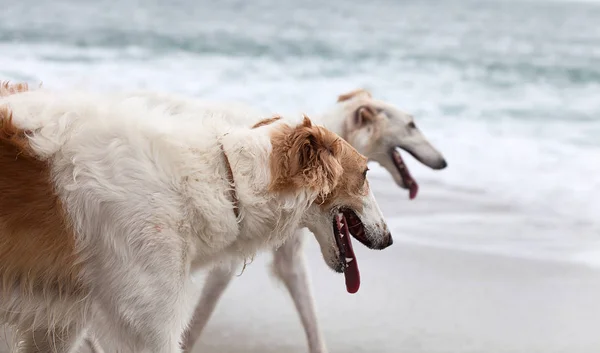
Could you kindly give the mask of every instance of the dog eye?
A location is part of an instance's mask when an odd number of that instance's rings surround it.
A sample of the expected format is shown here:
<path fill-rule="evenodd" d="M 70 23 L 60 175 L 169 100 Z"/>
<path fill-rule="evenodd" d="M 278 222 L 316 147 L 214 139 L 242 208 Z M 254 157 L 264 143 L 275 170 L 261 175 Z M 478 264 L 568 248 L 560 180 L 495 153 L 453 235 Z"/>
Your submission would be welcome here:
<path fill-rule="evenodd" d="M 411 122 L 407 124 L 407 127 L 410 129 L 416 129 L 416 126 L 414 122 Z"/>
<path fill-rule="evenodd" d="M 368 173 L 369 168 L 366 168 L 363 173 L 363 178 L 366 179 L 367 171 Z"/>

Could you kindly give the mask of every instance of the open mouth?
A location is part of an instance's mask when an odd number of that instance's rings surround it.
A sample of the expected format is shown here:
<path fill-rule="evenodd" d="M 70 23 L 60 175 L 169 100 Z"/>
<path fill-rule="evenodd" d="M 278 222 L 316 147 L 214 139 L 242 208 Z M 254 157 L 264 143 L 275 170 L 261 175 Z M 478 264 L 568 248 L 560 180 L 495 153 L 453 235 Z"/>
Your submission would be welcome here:
<path fill-rule="evenodd" d="M 340 254 L 340 264 L 339 272 L 344 272 L 347 291 L 350 293 L 356 293 L 360 286 L 360 275 L 356 256 L 353 249 L 350 235 L 366 246 L 371 248 L 372 244 L 367 238 L 365 233 L 364 226 L 355 212 L 349 209 L 342 209 L 334 215 L 333 224 L 333 229 L 334 235 Z"/>
<path fill-rule="evenodd" d="M 409 190 L 409 197 L 412 201 L 417 195 L 418 191 L 418 184 L 411 175 L 398 150 L 398 147 L 393 147 L 390 152 L 392 160 L 402 178 L 403 183 L 403 187 Z"/>

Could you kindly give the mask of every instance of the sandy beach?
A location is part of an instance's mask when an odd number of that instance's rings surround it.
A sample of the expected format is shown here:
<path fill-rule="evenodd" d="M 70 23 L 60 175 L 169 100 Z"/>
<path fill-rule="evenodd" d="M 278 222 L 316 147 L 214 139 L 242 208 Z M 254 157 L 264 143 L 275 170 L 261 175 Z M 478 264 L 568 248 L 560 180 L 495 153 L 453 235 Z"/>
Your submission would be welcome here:
<path fill-rule="evenodd" d="M 324 272 L 313 248 L 308 251 L 314 280 L 313 285 L 320 311 L 319 316 L 331 352 L 354 352 L 459 353 L 474 352 L 503 353 L 530 352 L 593 353 L 600 349 L 600 336 L 596 333 L 600 322 L 600 273 L 581 266 L 479 254 L 398 243 L 393 250 L 370 257 L 364 256 L 361 265 L 363 278 L 362 289 L 354 296 L 345 293 L 342 279 L 334 274 Z M 262 269 L 263 264 L 256 264 L 235 281 L 225 295 L 206 331 L 197 352 L 306 352 L 305 342 L 299 321 L 283 288 L 277 291 Z"/>
<path fill-rule="evenodd" d="M 360 246 L 355 246 L 361 270 L 362 286 L 356 295 L 346 294 L 343 277 L 330 271 L 323 262 L 315 240 L 308 238 L 306 253 L 311 272 L 321 325 L 331 353 L 353 352 L 386 353 L 533 353 L 595 353 L 600 349 L 600 271 L 574 262 L 511 256 L 486 251 L 486 236 L 492 246 L 498 238 L 489 234 L 517 229 L 535 232 L 535 226 L 520 222 L 526 218 L 519 210 L 486 200 L 486 195 L 479 195 L 429 183 L 415 202 L 405 201 L 405 192 L 392 186 L 385 175 L 374 166 L 372 186 L 392 227 L 396 240 L 395 244 L 385 251 L 372 251 Z M 306 352 L 305 338 L 299 319 L 284 286 L 269 276 L 270 255 L 262 254 L 240 276 L 232 281 L 194 352 L 236 353 L 247 352 L 280 352 L 299 353 Z M 476 251 L 468 251 L 441 246 L 419 245 L 410 239 L 417 239 L 421 232 L 426 239 L 429 233 L 447 237 L 446 243 L 471 244 Z M 523 244 L 523 254 L 527 253 L 528 244 Z M 201 274 L 195 278 L 202 284 Z"/>
<path fill-rule="evenodd" d="M 600 339 L 597 329 L 600 325 L 600 273 L 582 266 L 469 253 L 399 243 L 393 250 L 370 257 L 364 256 L 361 265 L 363 278 L 362 289 L 355 295 L 346 294 L 342 277 L 324 271 L 313 245 L 307 251 L 313 275 L 313 287 L 316 295 L 321 323 L 331 353 L 351 352 L 420 353 L 521 353 L 591 353 L 599 351 Z M 265 255 L 248 267 L 242 276 L 233 281 L 210 322 L 195 352 L 233 353 L 252 352 L 280 352 L 299 353 L 306 352 L 304 335 L 292 304 L 283 287 L 268 277 L 264 267 L 267 263 Z"/>
<path fill-rule="evenodd" d="M 311 235 L 305 249 L 322 330 L 331 353 L 600 353 L 600 163 L 600 25 L 600 1 L 547 0 L 423 1 L 205 1 L 201 0 L 157 1 L 23 0 L 2 2 L 0 9 L 0 79 L 57 89 L 88 89 L 108 92 L 142 90 L 187 94 L 207 100 L 238 101 L 270 111 L 318 117 L 334 109 L 338 95 L 360 88 L 414 116 L 416 125 L 448 160 L 448 168 L 435 173 L 403 152 L 407 165 L 421 187 L 414 201 L 374 164 L 368 179 L 394 236 L 394 245 L 382 252 L 371 251 L 355 242 L 362 280 L 361 290 L 353 296 L 346 292 L 343 277 L 328 270 Z M 207 353 L 308 353 L 300 320 L 285 287 L 269 276 L 270 254 L 261 254 L 227 289 L 194 352 Z M 4 331 L 0 325 L 0 353 L 7 353 Z"/>

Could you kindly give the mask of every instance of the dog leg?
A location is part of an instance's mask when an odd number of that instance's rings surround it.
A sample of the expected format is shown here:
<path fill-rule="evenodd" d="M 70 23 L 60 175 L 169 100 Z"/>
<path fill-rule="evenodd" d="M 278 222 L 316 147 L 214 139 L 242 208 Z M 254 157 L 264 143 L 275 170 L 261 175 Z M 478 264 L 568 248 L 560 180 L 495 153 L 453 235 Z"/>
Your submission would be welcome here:
<path fill-rule="evenodd" d="M 303 251 L 303 247 L 304 237 L 303 230 L 298 230 L 295 235 L 286 242 L 278 249 L 274 251 L 273 268 L 275 275 L 282 280 L 289 292 L 293 300 L 302 322 L 307 338 L 310 353 L 326 353 L 327 349 L 318 324 L 315 307 Z"/>
<path fill-rule="evenodd" d="M 237 266 L 238 262 L 232 262 L 231 267 L 219 267 L 215 268 L 209 273 L 204 285 L 201 296 L 194 313 L 192 321 L 184 335 L 183 342 L 183 351 L 187 353 L 191 352 L 192 348 L 199 338 L 206 324 L 210 318 L 220 298 L 230 282 L 234 274 L 234 270 Z"/>
<path fill-rule="evenodd" d="M 95 284 L 92 294 L 92 299 L 106 320 L 106 333 L 111 339 L 109 351 L 125 351 L 160 353 L 181 353 L 180 341 L 185 328 L 191 317 L 194 301 L 194 286 L 190 277 L 190 266 L 187 245 L 177 234 L 164 229 L 158 234 L 149 234 L 144 238 L 146 246 L 130 247 L 129 256 L 125 257 L 107 247 L 105 251 L 98 251 L 102 256 L 96 256 L 91 260 L 90 273 L 90 281 Z M 147 246 L 160 243 L 160 246 Z"/>
<path fill-rule="evenodd" d="M 111 286 L 111 290 L 115 293 L 111 303 L 104 301 L 100 306 L 105 310 L 111 310 L 107 315 L 107 322 L 113 341 L 110 346 L 114 347 L 114 351 L 124 351 L 159 353 L 181 353 L 180 341 L 184 331 L 187 316 L 184 311 L 191 311 L 192 307 L 187 306 L 183 307 L 179 303 L 185 300 L 179 296 L 178 290 L 182 285 L 177 285 L 172 289 L 166 283 L 159 286 L 139 286 L 139 292 L 135 295 L 128 291 L 120 291 Z M 155 296 L 154 300 L 150 298 L 151 294 Z M 129 304 L 130 309 L 124 309 Z M 142 277 L 149 278 L 149 274 Z M 176 276 L 175 272 L 170 275 Z"/>

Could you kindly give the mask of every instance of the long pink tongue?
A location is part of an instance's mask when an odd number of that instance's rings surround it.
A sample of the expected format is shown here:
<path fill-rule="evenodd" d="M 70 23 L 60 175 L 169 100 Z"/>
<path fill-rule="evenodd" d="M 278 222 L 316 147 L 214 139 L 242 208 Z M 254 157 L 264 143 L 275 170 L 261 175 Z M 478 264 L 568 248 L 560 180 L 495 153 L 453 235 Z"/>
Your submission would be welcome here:
<path fill-rule="evenodd" d="M 356 258 L 353 249 L 347 221 L 344 216 L 343 225 L 342 242 L 345 252 L 346 268 L 344 272 L 346 285 L 348 293 L 353 294 L 359 290 L 360 286 L 360 274 Z"/>
<path fill-rule="evenodd" d="M 417 183 L 411 175 L 400 154 L 397 149 L 392 149 L 392 155 L 395 164 L 403 180 L 405 185 L 409 188 L 409 199 L 412 200 L 416 198 L 419 188 Z"/>
<path fill-rule="evenodd" d="M 413 181 L 410 185 L 409 190 L 409 198 L 410 200 L 414 199 L 417 195 L 418 191 L 419 188 L 417 183 Z"/>

